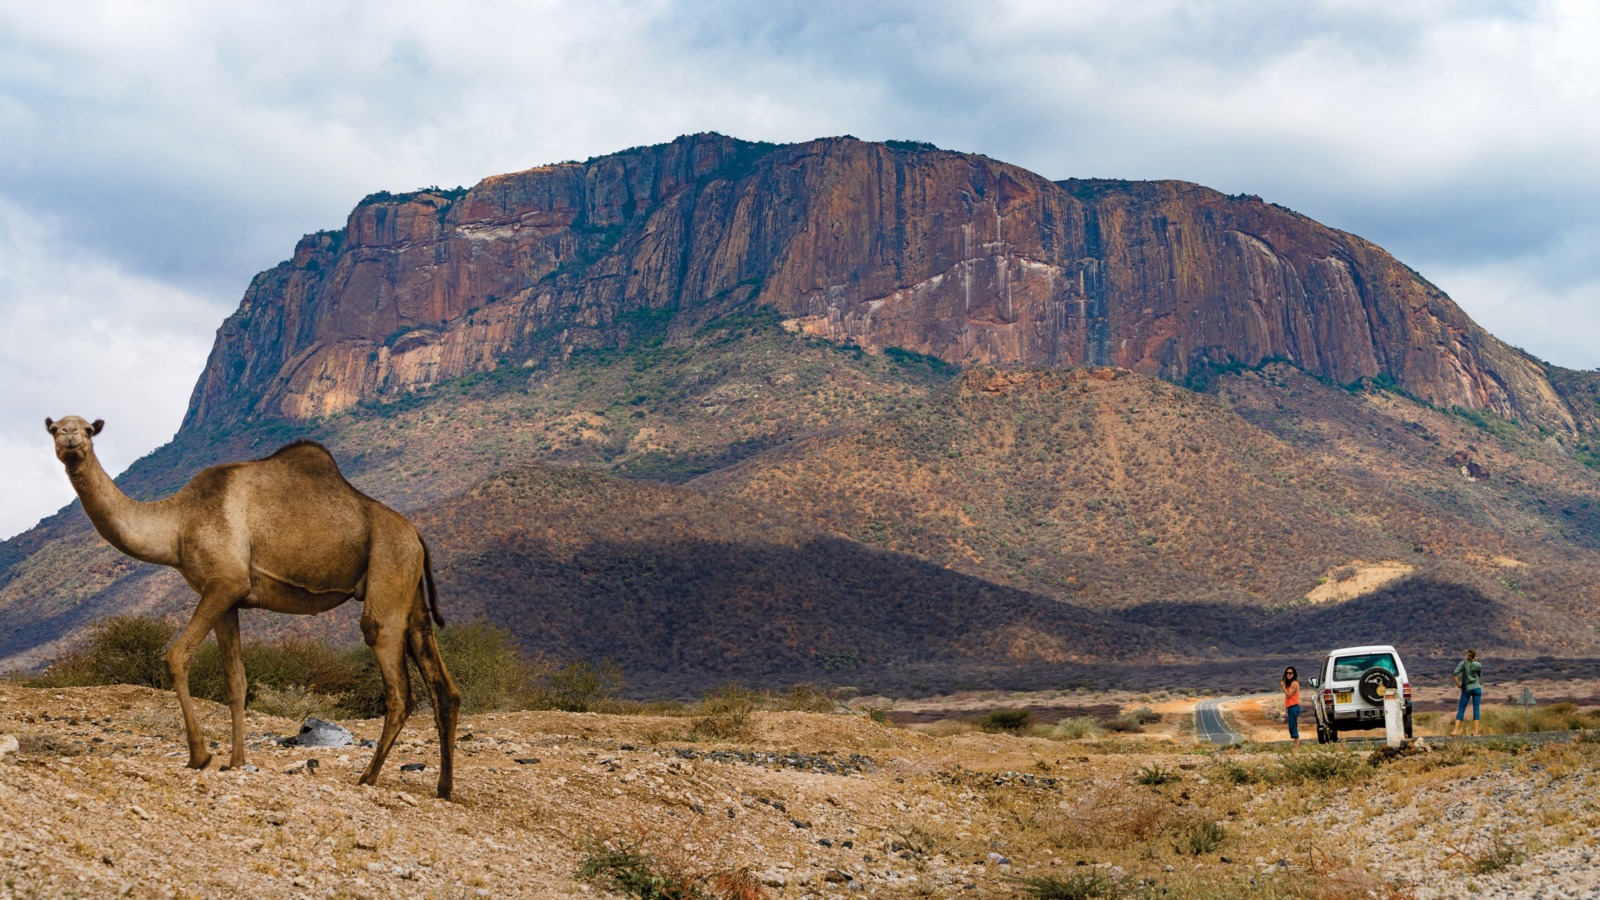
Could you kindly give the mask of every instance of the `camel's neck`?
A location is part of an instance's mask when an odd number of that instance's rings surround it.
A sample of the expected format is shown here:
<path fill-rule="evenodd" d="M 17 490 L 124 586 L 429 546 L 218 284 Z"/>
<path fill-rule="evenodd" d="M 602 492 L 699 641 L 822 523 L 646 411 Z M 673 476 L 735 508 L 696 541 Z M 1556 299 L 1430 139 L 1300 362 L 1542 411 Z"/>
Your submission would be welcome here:
<path fill-rule="evenodd" d="M 129 556 L 145 561 L 165 565 L 177 565 L 178 523 L 176 517 L 161 504 L 137 502 L 121 491 L 99 463 L 91 448 L 83 461 L 67 469 L 70 480 L 96 530 L 111 544 Z"/>

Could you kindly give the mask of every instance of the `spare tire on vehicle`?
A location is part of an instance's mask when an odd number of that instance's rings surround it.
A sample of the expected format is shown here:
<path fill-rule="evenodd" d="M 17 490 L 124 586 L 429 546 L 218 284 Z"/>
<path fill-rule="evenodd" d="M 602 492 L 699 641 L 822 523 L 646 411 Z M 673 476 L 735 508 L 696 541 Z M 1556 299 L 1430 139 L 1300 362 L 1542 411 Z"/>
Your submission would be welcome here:
<path fill-rule="evenodd" d="M 1382 668 L 1374 667 L 1362 673 L 1358 681 L 1357 690 L 1362 699 L 1371 704 L 1381 706 L 1386 695 L 1394 691 L 1398 685 L 1395 675 Z"/>

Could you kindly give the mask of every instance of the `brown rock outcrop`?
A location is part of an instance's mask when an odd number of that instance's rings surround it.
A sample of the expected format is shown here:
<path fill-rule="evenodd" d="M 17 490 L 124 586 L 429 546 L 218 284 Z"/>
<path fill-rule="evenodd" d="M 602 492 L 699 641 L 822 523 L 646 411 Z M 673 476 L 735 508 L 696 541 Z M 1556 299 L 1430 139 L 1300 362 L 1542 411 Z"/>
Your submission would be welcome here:
<path fill-rule="evenodd" d="M 699 134 L 582 163 L 565 163 L 487 179 L 469 190 L 374 195 L 357 206 L 344 229 L 305 237 L 290 260 L 256 277 L 237 312 L 223 324 L 185 425 L 214 424 L 257 415 L 309 418 L 426 388 L 436 381 L 597 347 L 622 345 L 653 329 L 681 333 L 717 316 L 759 305 L 775 307 L 792 328 L 875 350 L 892 345 L 962 363 L 1116 366 L 1180 382 L 1214 368 L 1282 359 L 1332 382 L 1389 381 L 1438 406 L 1468 406 L 1562 431 L 1573 429 L 1573 416 L 1538 364 L 1480 329 L 1443 293 L 1374 245 L 1251 197 L 1229 197 L 1187 182 L 1051 181 L 995 160 L 917 145 L 838 138 L 780 147 Z"/>

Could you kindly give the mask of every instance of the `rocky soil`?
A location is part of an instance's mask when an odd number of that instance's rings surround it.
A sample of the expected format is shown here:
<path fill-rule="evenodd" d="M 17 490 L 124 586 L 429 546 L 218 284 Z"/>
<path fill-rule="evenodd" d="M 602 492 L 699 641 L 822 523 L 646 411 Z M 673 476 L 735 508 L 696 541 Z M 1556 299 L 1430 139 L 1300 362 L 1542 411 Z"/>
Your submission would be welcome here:
<path fill-rule="evenodd" d="M 453 801 L 433 797 L 438 750 L 421 715 L 410 722 L 375 788 L 356 784 L 369 749 L 281 747 L 273 738 L 296 733 L 299 723 L 251 713 L 248 729 L 251 769 L 188 771 L 174 700 L 169 693 L 131 687 L 42 690 L 0 685 L 0 734 L 17 738 L 15 751 L 0 736 L 0 897 L 197 896 L 304 897 L 555 897 L 608 895 L 608 881 L 576 877 L 586 860 L 609 845 L 650 855 L 661 871 L 744 876 L 752 897 L 1014 896 L 1024 876 L 1112 880 L 1136 896 L 1496 896 L 1574 897 L 1600 892 L 1600 867 L 1592 863 L 1600 819 L 1593 806 L 1595 744 L 1569 744 L 1531 750 L 1442 748 L 1389 763 L 1369 776 L 1364 754 L 1356 777 L 1325 783 L 1279 784 L 1269 776 L 1292 757 L 1273 750 L 1218 752 L 1177 741 L 1069 742 L 976 733 L 936 737 L 846 714 L 760 713 L 746 739 L 719 744 L 691 741 L 688 718 L 525 712 L 482 714 L 464 719 Z M 1222 843 L 1195 853 L 1183 843 L 1195 824 L 1222 823 Z M 226 735 L 226 710 L 202 703 L 209 733 Z M 378 721 L 343 722 L 360 739 L 377 737 Z M 1152 769 L 1175 777 L 1168 785 L 1145 784 Z"/>

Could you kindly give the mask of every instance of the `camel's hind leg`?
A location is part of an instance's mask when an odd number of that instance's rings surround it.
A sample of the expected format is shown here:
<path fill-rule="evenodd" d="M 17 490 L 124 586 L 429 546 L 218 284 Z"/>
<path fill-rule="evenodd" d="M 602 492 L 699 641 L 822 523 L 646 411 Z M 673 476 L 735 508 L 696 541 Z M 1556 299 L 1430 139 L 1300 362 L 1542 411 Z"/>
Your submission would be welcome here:
<path fill-rule="evenodd" d="M 361 623 L 364 638 L 376 657 L 384 685 L 386 707 L 384 725 L 371 762 L 360 779 L 360 784 L 374 784 L 393 743 L 410 713 L 411 699 L 410 681 L 405 658 L 405 631 L 403 622 L 384 621 L 370 615 L 373 611 L 370 605 Z"/>
<path fill-rule="evenodd" d="M 423 607 L 420 601 L 412 616 L 412 627 L 407 631 L 408 647 L 429 690 L 439 736 L 441 760 L 437 794 L 440 798 L 449 799 L 453 789 L 453 756 L 461 696 L 448 673 Z"/>
<path fill-rule="evenodd" d="M 238 768 L 245 764 L 244 738 L 245 728 L 244 714 L 247 691 L 247 682 L 242 656 L 238 611 L 237 607 L 232 607 L 219 618 L 214 629 L 217 639 L 224 676 L 226 699 L 230 708 L 232 728 L 232 745 L 229 767 Z"/>

